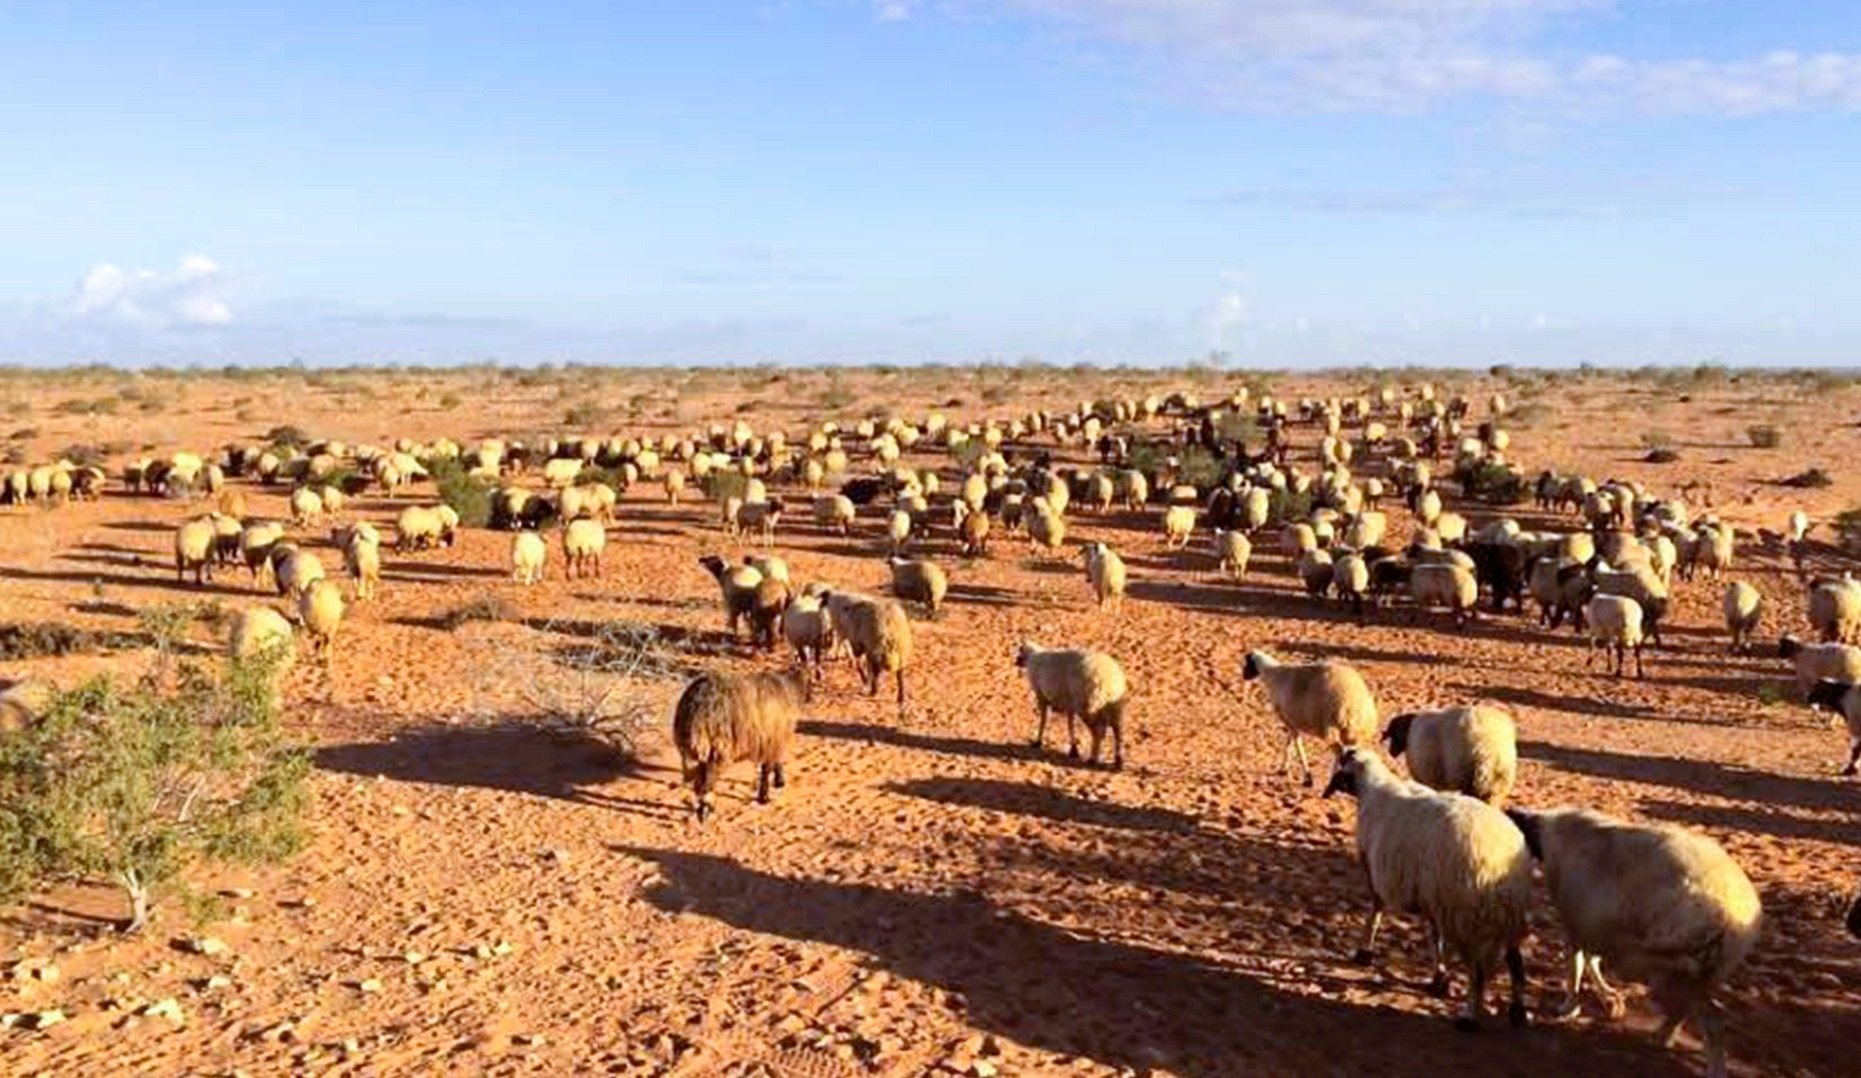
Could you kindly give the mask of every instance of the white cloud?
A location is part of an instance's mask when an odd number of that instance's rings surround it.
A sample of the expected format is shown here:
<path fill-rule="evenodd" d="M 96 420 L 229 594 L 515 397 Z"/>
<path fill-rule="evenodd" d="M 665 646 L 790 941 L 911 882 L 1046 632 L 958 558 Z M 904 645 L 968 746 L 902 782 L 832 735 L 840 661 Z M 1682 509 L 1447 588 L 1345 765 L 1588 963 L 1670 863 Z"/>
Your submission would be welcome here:
<path fill-rule="evenodd" d="M 936 9 L 955 13 L 1028 16 L 1093 46 L 1109 43 L 1130 48 L 1151 65 L 1160 78 L 1223 105 L 1269 111 L 1416 111 L 1453 99 L 1484 97 L 1582 114 L 1603 111 L 1740 115 L 1815 109 L 1861 110 L 1861 53 L 1827 52 L 1811 55 L 1782 50 L 1739 60 L 1639 59 L 1537 48 L 1545 23 L 1609 12 L 1620 0 L 948 0 Z M 901 0 L 876 0 L 881 17 L 910 15 L 912 7 Z"/>
<path fill-rule="evenodd" d="M 108 263 L 97 265 L 84 276 L 63 306 L 64 314 L 83 320 L 150 328 L 223 326 L 233 322 L 233 312 L 225 296 L 226 277 L 213 259 L 197 254 L 184 257 L 173 271 L 165 273 L 146 269 L 127 271 Z"/>
<path fill-rule="evenodd" d="M 905 0 L 874 0 L 873 7 L 876 17 L 882 21 L 893 22 L 903 21 L 911 17 L 913 13 L 913 5 Z"/>
<path fill-rule="evenodd" d="M 1229 292 L 1217 298 L 1210 307 L 1205 319 L 1209 333 L 1210 348 L 1216 352 L 1227 351 L 1232 343 L 1228 337 L 1232 331 L 1245 325 L 1250 315 L 1249 305 L 1246 297 L 1237 292 Z"/>

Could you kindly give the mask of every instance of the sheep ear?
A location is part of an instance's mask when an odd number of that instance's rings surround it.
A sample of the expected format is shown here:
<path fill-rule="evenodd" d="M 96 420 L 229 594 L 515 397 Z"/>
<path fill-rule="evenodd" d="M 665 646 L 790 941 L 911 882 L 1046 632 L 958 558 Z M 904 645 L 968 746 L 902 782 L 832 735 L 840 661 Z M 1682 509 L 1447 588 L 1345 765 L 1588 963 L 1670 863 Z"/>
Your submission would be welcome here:
<path fill-rule="evenodd" d="M 1542 839 L 1542 820 L 1538 815 L 1519 808 L 1505 808 L 1505 813 L 1519 829 L 1525 840 L 1529 852 L 1536 860 L 1543 860 Z"/>

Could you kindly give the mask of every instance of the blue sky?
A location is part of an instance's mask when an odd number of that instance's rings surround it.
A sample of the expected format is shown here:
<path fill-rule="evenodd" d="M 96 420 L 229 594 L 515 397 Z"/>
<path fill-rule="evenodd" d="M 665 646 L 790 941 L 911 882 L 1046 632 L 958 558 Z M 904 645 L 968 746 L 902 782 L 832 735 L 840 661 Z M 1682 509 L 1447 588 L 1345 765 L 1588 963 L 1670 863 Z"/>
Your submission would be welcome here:
<path fill-rule="evenodd" d="M 1861 6 L 1829 0 L 1773 4 L 1704 0 L 774 0 L 757 3 L 0 1 L 0 361 L 167 363 L 510 360 L 702 363 L 1021 360 L 1175 363 L 1221 349 L 1237 364 L 1693 362 L 1852 364 L 1861 350 Z"/>

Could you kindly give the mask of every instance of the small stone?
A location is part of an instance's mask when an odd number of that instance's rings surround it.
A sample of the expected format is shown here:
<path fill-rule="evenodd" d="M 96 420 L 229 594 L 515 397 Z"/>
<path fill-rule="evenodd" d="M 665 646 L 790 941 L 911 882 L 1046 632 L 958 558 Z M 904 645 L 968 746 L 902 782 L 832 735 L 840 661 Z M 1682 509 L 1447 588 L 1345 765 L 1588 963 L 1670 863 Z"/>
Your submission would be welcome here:
<path fill-rule="evenodd" d="M 520 1046 L 542 1046 L 546 1040 L 545 1035 L 541 1033 L 516 1034 L 512 1039 L 513 1043 Z"/>
<path fill-rule="evenodd" d="M 427 956 L 421 952 L 417 951 L 408 951 L 402 955 L 403 961 L 409 965 L 418 965 L 425 961 Z"/>
<path fill-rule="evenodd" d="M 195 939 L 189 942 L 188 949 L 196 954 L 209 957 L 221 955 L 227 953 L 230 949 L 227 944 L 215 937 L 208 936 Z"/>
<path fill-rule="evenodd" d="M 28 1016 L 31 1027 L 36 1030 L 45 1030 L 62 1023 L 68 1019 L 62 1010 L 53 1008 Z"/>
<path fill-rule="evenodd" d="M 971 1064 L 970 1071 L 976 1078 L 994 1078 L 999 1072 L 998 1067 L 993 1063 L 987 1060 L 976 1060 Z"/>
<path fill-rule="evenodd" d="M 493 955 L 501 957 L 511 954 L 514 948 L 510 943 L 503 941 L 498 941 L 491 949 Z"/>
<path fill-rule="evenodd" d="M 165 1018 L 176 1024 L 183 1024 L 185 1020 L 184 1013 L 177 999 L 168 997 L 149 1004 L 141 1009 L 140 1014 L 145 1017 Z"/>
<path fill-rule="evenodd" d="M 379 993 L 383 987 L 382 982 L 376 978 L 367 978 L 356 983 L 355 987 L 359 991 L 365 994 Z"/>
<path fill-rule="evenodd" d="M 360 1046 L 359 1041 L 355 1038 L 351 1037 L 343 1040 L 340 1045 L 341 1051 L 346 1055 L 357 1055 L 360 1051 Z"/>
<path fill-rule="evenodd" d="M 255 896 L 254 890 L 244 887 L 227 889 L 221 892 L 222 896 L 236 900 L 249 900 Z"/>
<path fill-rule="evenodd" d="M 215 974 L 198 983 L 202 991 L 217 991 L 230 987 L 233 983 L 231 978 L 223 975 Z"/>

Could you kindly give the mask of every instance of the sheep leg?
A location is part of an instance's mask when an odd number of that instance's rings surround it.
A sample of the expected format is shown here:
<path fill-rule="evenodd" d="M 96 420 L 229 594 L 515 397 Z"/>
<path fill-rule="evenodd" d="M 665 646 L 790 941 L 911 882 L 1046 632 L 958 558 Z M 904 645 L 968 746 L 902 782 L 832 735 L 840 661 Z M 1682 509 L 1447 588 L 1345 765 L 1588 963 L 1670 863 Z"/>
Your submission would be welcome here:
<path fill-rule="evenodd" d="M 1103 726 L 1088 723 L 1087 728 L 1091 740 L 1089 758 L 1089 763 L 1094 767 L 1099 766 L 1103 733 Z"/>
<path fill-rule="evenodd" d="M 1645 679 L 1645 672 L 1643 666 L 1643 650 L 1641 646 L 1637 645 L 1634 649 L 1634 655 L 1636 674 L 1637 679 Z"/>
<path fill-rule="evenodd" d="M 770 765 L 764 764 L 758 764 L 758 781 L 756 795 L 757 803 L 766 804 L 770 801 Z"/>
<path fill-rule="evenodd" d="M 1037 749 L 1044 749 L 1044 738 L 1049 716 L 1049 710 L 1044 702 L 1036 701 L 1038 719 L 1037 732 L 1033 744 Z"/>
<path fill-rule="evenodd" d="M 895 671 L 896 693 L 896 701 L 901 717 L 905 710 L 907 699 L 905 676 L 904 671 L 900 670 Z M 875 671 L 874 682 L 876 691 L 878 676 Z"/>
<path fill-rule="evenodd" d="M 1847 764 L 1840 774 L 1845 777 L 1854 777 L 1858 771 L 1858 765 L 1861 765 L 1861 736 L 1852 736 L 1850 740 L 1850 751 Z"/>
<path fill-rule="evenodd" d="M 1587 964 L 1591 978 L 1595 981 L 1608 1015 L 1612 1019 L 1620 1019 L 1626 1011 L 1625 1001 L 1622 993 L 1609 984 L 1603 975 L 1600 957 L 1595 955 L 1588 955 Z"/>
<path fill-rule="evenodd" d="M 1488 975 L 1488 962 L 1484 960 L 1471 963 L 1469 987 L 1465 1002 L 1465 1012 L 1455 1021 L 1456 1028 L 1466 1032 L 1477 1032 L 1484 1015 L 1484 1000 Z"/>
<path fill-rule="evenodd" d="M 1706 1078 L 1727 1078 L 1727 1055 L 1724 1040 L 1724 1014 L 1716 1002 L 1709 999 L 1701 1001 L 1696 1010 L 1707 1057 Z"/>
<path fill-rule="evenodd" d="M 1122 722 L 1120 718 L 1113 722 L 1111 729 L 1113 737 L 1113 762 L 1112 766 L 1114 770 L 1122 770 L 1123 765 L 1122 742 Z"/>
<path fill-rule="evenodd" d="M 1069 711 L 1066 716 L 1067 720 L 1067 728 L 1069 743 L 1068 758 L 1076 760 L 1079 755 L 1076 733 L 1076 717 Z"/>
<path fill-rule="evenodd" d="M 1365 933 L 1358 949 L 1353 956 L 1353 961 L 1360 965 L 1368 965 L 1373 961 L 1375 943 L 1383 914 L 1380 898 L 1376 897 L 1373 890 L 1373 907 L 1371 915 L 1366 925 Z"/>
<path fill-rule="evenodd" d="M 1508 1009 L 1508 1021 L 1515 1028 L 1527 1025 L 1527 1014 L 1524 1001 L 1525 987 L 1525 971 L 1521 952 L 1517 940 L 1508 942 L 1505 952 L 1510 998 Z"/>
<path fill-rule="evenodd" d="M 1296 732 L 1292 737 L 1292 746 L 1302 771 L 1304 785 L 1310 788 L 1313 784 L 1313 775 L 1306 755 L 1303 749 L 1302 740 Z"/>
<path fill-rule="evenodd" d="M 771 765 L 771 769 L 773 784 L 775 788 L 780 789 L 785 788 L 786 784 L 785 773 L 785 765 L 781 763 Z"/>

